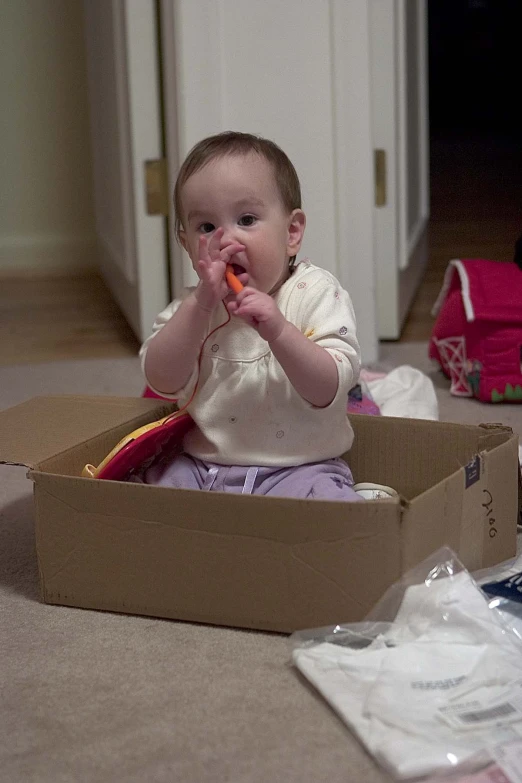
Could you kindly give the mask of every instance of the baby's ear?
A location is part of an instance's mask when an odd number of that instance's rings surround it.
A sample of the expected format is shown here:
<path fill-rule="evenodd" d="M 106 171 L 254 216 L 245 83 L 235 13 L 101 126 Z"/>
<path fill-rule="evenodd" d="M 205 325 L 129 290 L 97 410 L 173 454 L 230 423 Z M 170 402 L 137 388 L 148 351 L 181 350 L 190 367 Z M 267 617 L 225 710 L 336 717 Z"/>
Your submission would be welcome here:
<path fill-rule="evenodd" d="M 294 209 L 289 218 L 288 234 L 287 253 L 289 257 L 295 256 L 299 250 L 301 245 L 306 224 L 306 218 L 304 212 L 300 209 Z"/>

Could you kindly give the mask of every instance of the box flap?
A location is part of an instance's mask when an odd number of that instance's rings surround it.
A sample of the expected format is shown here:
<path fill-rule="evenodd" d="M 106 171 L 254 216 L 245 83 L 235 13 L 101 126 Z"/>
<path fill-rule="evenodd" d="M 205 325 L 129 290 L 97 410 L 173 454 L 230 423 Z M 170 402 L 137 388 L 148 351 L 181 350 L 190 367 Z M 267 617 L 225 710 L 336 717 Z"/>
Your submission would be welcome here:
<path fill-rule="evenodd" d="M 0 412 L 0 463 L 15 464 L 32 468 L 44 460 L 127 421 L 132 422 L 137 416 L 158 410 L 158 419 L 165 407 L 165 400 L 125 397 L 57 395 L 36 397 L 9 409 Z"/>

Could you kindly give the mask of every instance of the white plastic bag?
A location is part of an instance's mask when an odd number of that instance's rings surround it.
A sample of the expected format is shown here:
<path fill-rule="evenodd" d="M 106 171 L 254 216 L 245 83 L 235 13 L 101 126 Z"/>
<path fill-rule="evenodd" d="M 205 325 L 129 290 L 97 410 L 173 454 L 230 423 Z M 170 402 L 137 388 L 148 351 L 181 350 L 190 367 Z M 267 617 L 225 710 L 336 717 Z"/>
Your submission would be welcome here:
<path fill-rule="evenodd" d="M 448 548 L 444 547 L 390 588 L 368 617 L 366 622 L 295 633 L 292 637 L 294 663 L 317 688 L 383 767 L 400 780 L 476 770 L 492 761 L 490 746 L 522 739 L 522 643 L 496 610 L 491 608 L 472 577 Z"/>

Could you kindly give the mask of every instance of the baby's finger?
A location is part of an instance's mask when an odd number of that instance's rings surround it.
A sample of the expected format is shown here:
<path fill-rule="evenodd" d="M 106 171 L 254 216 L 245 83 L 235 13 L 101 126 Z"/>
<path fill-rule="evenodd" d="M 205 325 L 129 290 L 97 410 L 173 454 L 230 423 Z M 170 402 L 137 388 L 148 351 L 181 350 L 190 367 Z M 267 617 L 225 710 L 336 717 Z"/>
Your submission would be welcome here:
<path fill-rule="evenodd" d="M 224 234 L 224 229 L 219 226 L 213 234 L 210 240 L 209 247 L 209 254 L 212 261 L 220 260 L 221 254 L 220 247 L 222 238 Z"/>
<path fill-rule="evenodd" d="M 251 303 L 247 302 L 238 303 L 237 315 L 247 319 L 252 318 L 256 319 L 263 318 L 263 310 L 254 303 Z"/>
<path fill-rule="evenodd" d="M 198 253 L 199 251 L 199 259 L 206 261 L 210 259 L 208 248 L 208 241 L 205 235 L 201 235 L 199 238 Z"/>
<path fill-rule="evenodd" d="M 208 280 L 209 265 L 211 262 L 210 260 L 200 259 L 197 264 L 197 269 L 198 275 L 201 280 Z"/>
<path fill-rule="evenodd" d="M 236 313 L 238 309 L 238 307 L 237 303 L 233 300 L 227 302 L 227 307 L 228 311 L 232 314 Z"/>
<path fill-rule="evenodd" d="M 221 250 L 221 260 L 228 262 L 232 256 L 236 254 L 245 250 L 246 248 L 245 246 L 239 243 L 234 243 L 227 246 Z"/>
<path fill-rule="evenodd" d="M 247 299 L 257 295 L 259 292 L 255 289 L 246 285 L 242 290 L 242 291 L 237 294 L 237 299 L 238 303 L 240 303 Z"/>

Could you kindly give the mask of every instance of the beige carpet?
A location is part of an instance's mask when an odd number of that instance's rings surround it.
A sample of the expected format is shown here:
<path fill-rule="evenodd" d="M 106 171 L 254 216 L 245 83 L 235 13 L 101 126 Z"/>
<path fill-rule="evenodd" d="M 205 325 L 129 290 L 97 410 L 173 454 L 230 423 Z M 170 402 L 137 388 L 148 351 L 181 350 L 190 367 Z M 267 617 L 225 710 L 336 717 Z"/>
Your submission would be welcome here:
<path fill-rule="evenodd" d="M 509 426 L 522 437 L 522 405 L 495 405 L 487 404 L 465 398 L 457 398 L 449 395 L 449 382 L 428 357 L 426 343 L 383 343 L 381 349 L 381 360 L 380 365 L 385 369 L 391 369 L 399 365 L 408 364 L 419 369 L 431 378 L 436 390 L 439 407 L 439 420 L 444 421 L 450 421 L 460 423 L 475 424 L 487 422 L 500 422 Z"/>
<path fill-rule="evenodd" d="M 2 696 L 0 734 L 0 781 L 27 783 L 242 783 L 327 781 L 331 783 L 380 783 L 391 779 L 379 770 L 338 718 L 290 666 L 287 637 L 42 605 L 39 600 L 37 570 L 34 547 L 31 487 L 22 468 L 0 466 L 2 478 L 0 485 L 0 679 Z M 143 387 L 136 359 L 82 361 L 0 368 L 0 409 L 40 394 L 69 393 L 139 395 Z M 522 433 L 522 406 L 488 407 L 471 401 L 450 399 L 445 380 L 435 375 L 442 418 L 459 422 L 504 421 Z M 423 344 L 384 345 L 383 364 L 390 367 L 408 363 L 430 372 Z"/>

